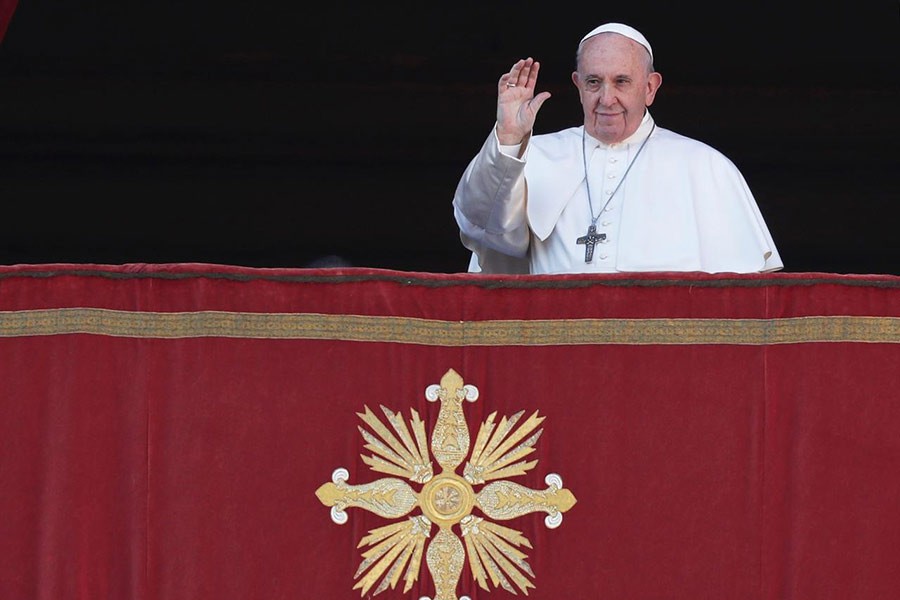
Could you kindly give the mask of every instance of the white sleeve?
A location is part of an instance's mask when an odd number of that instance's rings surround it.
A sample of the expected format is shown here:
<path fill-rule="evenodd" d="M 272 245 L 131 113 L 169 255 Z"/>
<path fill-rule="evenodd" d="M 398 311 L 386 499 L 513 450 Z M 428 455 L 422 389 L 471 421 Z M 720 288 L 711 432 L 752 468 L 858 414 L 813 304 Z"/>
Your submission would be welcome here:
<path fill-rule="evenodd" d="M 493 251 L 519 260 L 526 256 L 530 239 L 525 210 L 526 190 L 524 175 L 525 161 L 503 151 L 515 152 L 514 147 L 501 147 L 493 129 L 478 154 L 472 159 L 459 182 L 453 201 L 454 215 L 460 230 L 461 239 L 464 245 L 475 253 L 482 272 L 490 272 L 485 267 L 485 257 Z"/>

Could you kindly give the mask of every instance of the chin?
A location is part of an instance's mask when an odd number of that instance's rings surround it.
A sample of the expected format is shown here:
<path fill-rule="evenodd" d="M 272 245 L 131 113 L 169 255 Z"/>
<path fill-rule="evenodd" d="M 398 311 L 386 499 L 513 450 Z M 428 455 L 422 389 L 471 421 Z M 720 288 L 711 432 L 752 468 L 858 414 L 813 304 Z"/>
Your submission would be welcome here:
<path fill-rule="evenodd" d="M 594 137 L 607 144 L 615 143 L 621 139 L 621 130 L 618 128 L 612 130 L 605 128 L 600 128 L 596 127 L 587 131 Z"/>

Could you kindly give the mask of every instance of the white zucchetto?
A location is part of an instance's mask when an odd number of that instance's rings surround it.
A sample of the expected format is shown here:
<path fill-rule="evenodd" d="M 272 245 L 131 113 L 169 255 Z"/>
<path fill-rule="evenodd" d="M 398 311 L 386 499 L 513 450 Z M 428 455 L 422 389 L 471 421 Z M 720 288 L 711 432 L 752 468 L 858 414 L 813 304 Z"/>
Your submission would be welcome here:
<path fill-rule="evenodd" d="M 626 37 L 640 44 L 646 48 L 653 60 L 653 52 L 650 44 L 643 34 L 632 27 L 619 23 L 607 23 L 594 29 L 584 36 L 580 42 L 579 47 L 588 39 L 599 34 L 609 32 L 617 33 Z"/>

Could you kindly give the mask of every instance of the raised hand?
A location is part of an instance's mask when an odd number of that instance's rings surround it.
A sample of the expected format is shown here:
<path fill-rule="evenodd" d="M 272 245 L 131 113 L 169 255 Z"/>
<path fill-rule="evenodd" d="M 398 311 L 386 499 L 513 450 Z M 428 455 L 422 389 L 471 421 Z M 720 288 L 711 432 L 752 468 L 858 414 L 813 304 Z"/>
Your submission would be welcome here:
<path fill-rule="evenodd" d="M 501 76 L 498 83 L 497 124 L 497 135 L 501 144 L 512 145 L 521 143 L 533 128 L 538 111 L 551 94 L 545 91 L 535 95 L 535 87 L 540 67 L 540 63 L 529 57 L 516 62 L 509 71 Z"/>

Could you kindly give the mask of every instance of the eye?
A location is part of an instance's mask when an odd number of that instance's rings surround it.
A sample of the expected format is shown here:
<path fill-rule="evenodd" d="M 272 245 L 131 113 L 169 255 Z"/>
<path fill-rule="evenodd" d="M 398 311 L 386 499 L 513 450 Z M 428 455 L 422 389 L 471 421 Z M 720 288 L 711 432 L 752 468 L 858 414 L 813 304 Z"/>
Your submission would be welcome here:
<path fill-rule="evenodd" d="M 601 83 L 598 77 L 588 77 L 584 79 L 584 84 L 585 88 L 589 91 L 594 92 L 600 89 Z"/>

